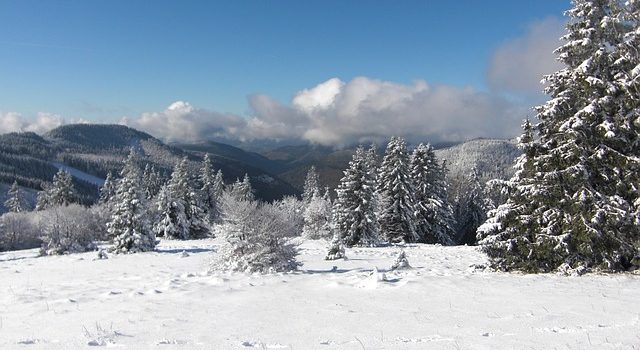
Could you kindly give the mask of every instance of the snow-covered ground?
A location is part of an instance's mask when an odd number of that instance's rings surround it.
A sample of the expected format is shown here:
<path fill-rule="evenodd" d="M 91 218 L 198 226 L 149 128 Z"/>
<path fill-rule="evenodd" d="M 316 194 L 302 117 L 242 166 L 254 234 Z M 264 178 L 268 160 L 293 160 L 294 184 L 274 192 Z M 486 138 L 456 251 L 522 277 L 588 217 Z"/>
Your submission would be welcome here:
<path fill-rule="evenodd" d="M 326 242 L 310 241 L 302 243 L 300 259 L 304 264 L 298 272 L 272 275 L 252 275 L 206 272 L 218 245 L 216 240 L 163 241 L 156 252 L 130 255 L 110 255 L 109 260 L 97 260 L 96 252 L 66 256 L 37 257 L 37 250 L 0 253 L 0 349 L 74 349 L 103 346 L 137 349 L 157 348 L 182 349 L 554 349 L 640 349 L 640 275 L 588 275 L 580 277 L 506 274 L 473 269 L 470 265 L 484 263 L 486 258 L 473 247 L 410 246 L 404 249 L 413 270 L 388 271 L 400 247 L 347 249 L 347 261 L 324 261 Z"/>
<path fill-rule="evenodd" d="M 90 174 L 88 174 L 78 169 L 59 162 L 49 162 L 58 169 L 62 169 L 66 171 L 74 177 L 98 186 L 104 185 L 105 180 Z"/>

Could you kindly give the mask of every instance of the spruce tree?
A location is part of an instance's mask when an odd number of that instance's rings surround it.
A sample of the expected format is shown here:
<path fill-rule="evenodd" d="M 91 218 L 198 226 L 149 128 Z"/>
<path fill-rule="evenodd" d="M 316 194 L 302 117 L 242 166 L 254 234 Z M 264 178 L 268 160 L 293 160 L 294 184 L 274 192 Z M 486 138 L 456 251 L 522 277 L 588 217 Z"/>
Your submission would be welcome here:
<path fill-rule="evenodd" d="M 314 196 L 320 196 L 319 181 L 318 175 L 316 169 L 316 167 L 312 165 L 307 173 L 303 189 L 302 199 L 305 204 L 309 204 Z"/>
<path fill-rule="evenodd" d="M 415 242 L 420 238 L 416 232 L 415 221 L 416 220 L 414 210 L 415 205 L 414 188 L 409 173 L 409 160 L 405 141 L 400 138 L 393 137 L 388 144 L 378 175 L 378 191 L 381 197 L 381 205 L 379 221 L 381 230 L 387 240 L 392 243 L 409 242 Z"/>
<path fill-rule="evenodd" d="M 100 190 L 99 203 L 105 204 L 109 202 L 115 195 L 116 191 L 116 182 L 113 178 L 111 171 L 107 175 L 104 183 Z"/>
<path fill-rule="evenodd" d="M 605 0 L 576 0 L 572 9 L 566 12 L 571 18 L 567 26 L 567 33 L 563 38 L 566 43 L 556 50 L 559 59 L 567 67 L 545 78 L 550 101 L 536 108 L 538 121 L 534 128 L 538 138 L 532 137 L 527 129 L 519 142 L 525 154 L 519 159 L 507 202 L 490 213 L 490 218 L 477 230 L 483 246 L 495 266 L 506 270 L 517 269 L 535 272 L 562 269 L 590 269 L 618 270 L 628 268 L 636 254 L 640 228 L 634 212 L 634 202 L 637 198 L 639 161 L 637 152 L 638 134 L 624 89 L 624 77 L 628 72 L 621 70 L 619 62 L 626 30 L 621 30 L 619 18 L 627 5 Z"/>
<path fill-rule="evenodd" d="M 243 179 L 241 182 L 239 179 L 233 184 L 231 189 L 231 193 L 237 200 L 248 201 L 253 201 L 255 198 L 253 193 L 253 189 L 248 174 L 245 174 Z"/>
<path fill-rule="evenodd" d="M 144 192 L 142 188 L 141 179 L 142 175 L 138 166 L 135 152 L 133 148 L 125 161 L 124 167 L 121 172 L 113 202 L 114 202 L 113 213 L 110 220 L 107 225 L 109 235 L 113 238 L 114 247 L 113 248 L 116 253 L 131 253 L 154 250 L 155 244 L 155 235 L 151 229 L 149 223 Z"/>
<path fill-rule="evenodd" d="M 77 201 L 77 197 L 70 173 L 61 168 L 54 176 L 52 185 L 45 185 L 45 188 L 39 193 L 37 201 L 36 210 L 42 210 L 53 207 L 62 205 L 65 206 Z"/>
<path fill-rule="evenodd" d="M 216 176 L 213 171 L 210 158 L 208 154 L 206 154 L 203 161 L 200 176 L 200 181 L 202 185 L 200 191 L 202 198 L 202 207 L 208 222 L 212 223 L 217 221 L 219 217 L 219 209 L 221 192 L 218 191 L 216 183 Z"/>
<path fill-rule="evenodd" d="M 344 172 L 344 176 L 340 181 L 337 191 L 337 196 L 334 208 L 334 240 L 349 247 L 356 245 L 373 246 L 379 243 L 379 230 L 375 214 L 375 183 L 367 161 L 365 152 L 362 147 L 358 147 L 349 166 Z"/>
<path fill-rule="evenodd" d="M 162 183 L 162 179 L 159 173 L 156 169 L 154 164 L 147 163 L 144 170 L 143 175 L 143 187 L 145 194 L 146 198 L 149 200 L 153 199 L 159 192 L 163 185 Z"/>
<path fill-rule="evenodd" d="M 7 194 L 8 198 L 4 204 L 5 208 L 9 210 L 9 212 L 17 213 L 27 211 L 27 208 L 25 202 L 24 196 L 17 183 L 15 180 L 12 185 Z"/>
<path fill-rule="evenodd" d="M 157 209 L 159 214 L 159 218 L 153 229 L 156 235 L 167 238 L 186 239 L 190 238 L 189 229 L 189 223 L 185 211 L 185 207 L 183 201 L 179 199 L 175 199 L 169 186 L 169 183 L 161 188 L 156 200 Z"/>
<path fill-rule="evenodd" d="M 455 243 L 455 237 L 453 209 L 448 198 L 448 186 L 446 178 L 447 174 L 446 162 L 439 162 L 431 145 L 420 144 L 414 151 L 411 158 L 411 177 L 416 190 L 416 211 L 418 231 L 422 242 L 431 244 L 436 243 L 447 245 Z"/>
<path fill-rule="evenodd" d="M 211 222 L 219 222 L 221 219 L 222 209 L 221 205 L 222 197 L 225 190 L 225 185 L 222 171 L 218 170 L 214 178 L 213 184 L 211 190 L 212 196 L 218 199 L 218 204 L 214 207 L 209 209 L 209 213 L 210 217 L 213 221 Z"/>
<path fill-rule="evenodd" d="M 162 219 L 156 224 L 155 232 L 165 232 L 165 237 L 181 239 L 202 238 L 209 234 L 208 226 L 205 221 L 205 215 L 198 197 L 192 187 L 189 175 L 188 160 L 185 156 L 174 168 L 163 197 L 158 199 L 158 210 L 160 211 Z"/>

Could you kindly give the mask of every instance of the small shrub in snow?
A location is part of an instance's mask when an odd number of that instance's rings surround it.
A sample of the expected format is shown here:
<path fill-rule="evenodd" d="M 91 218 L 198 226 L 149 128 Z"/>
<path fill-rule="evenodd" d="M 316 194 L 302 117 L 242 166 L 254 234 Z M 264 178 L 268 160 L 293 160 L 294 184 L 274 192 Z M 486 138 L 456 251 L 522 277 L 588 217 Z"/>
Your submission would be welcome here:
<path fill-rule="evenodd" d="M 325 256 L 325 260 L 331 260 L 346 259 L 345 249 L 341 239 L 340 239 L 339 235 L 336 234 L 332 240 L 329 250 L 326 257 Z"/>
<path fill-rule="evenodd" d="M 411 267 L 404 251 L 401 251 L 397 257 L 394 263 L 391 267 L 391 270 L 395 270 L 410 269 Z"/>
<path fill-rule="evenodd" d="M 214 264 L 214 269 L 247 272 L 259 272 L 263 273 L 289 271 L 297 268 L 298 264 L 295 259 L 297 251 L 293 245 L 288 242 L 288 233 L 292 232 L 291 222 L 287 220 L 286 214 L 279 208 L 273 205 L 240 199 L 232 194 L 224 194 L 222 204 L 224 225 L 221 230 L 221 235 L 224 240 Z"/>
<path fill-rule="evenodd" d="M 11 212 L 3 214 L 0 218 L 0 251 L 5 250 L 27 249 L 39 247 L 42 242 L 40 238 L 41 235 L 36 213 L 30 212 Z"/>
<path fill-rule="evenodd" d="M 43 235 L 43 244 L 41 250 L 42 255 L 53 255 L 80 252 L 95 249 L 94 241 L 98 228 L 92 214 L 88 209 L 76 204 L 72 204 L 68 206 L 59 206 L 50 208 L 41 212 L 41 224 Z"/>

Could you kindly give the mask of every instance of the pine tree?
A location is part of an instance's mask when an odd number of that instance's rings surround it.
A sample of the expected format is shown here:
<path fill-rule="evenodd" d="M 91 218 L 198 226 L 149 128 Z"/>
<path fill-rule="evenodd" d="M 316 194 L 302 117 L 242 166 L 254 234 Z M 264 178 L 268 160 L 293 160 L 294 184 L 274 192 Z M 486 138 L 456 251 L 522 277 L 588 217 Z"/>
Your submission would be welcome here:
<path fill-rule="evenodd" d="M 334 239 L 349 247 L 356 245 L 371 246 L 378 244 L 379 240 L 378 234 L 379 230 L 375 214 L 375 181 L 366 160 L 365 152 L 362 147 L 358 147 L 349 166 L 344 172 L 344 176 L 340 181 L 337 191 L 337 198 L 334 207 Z"/>
<path fill-rule="evenodd" d="M 114 199 L 113 215 L 107 225 L 109 234 L 113 239 L 115 253 L 131 253 L 154 250 L 155 245 L 155 235 L 150 227 L 148 219 L 145 196 L 142 189 L 141 180 L 142 176 L 138 167 L 135 151 L 132 149 L 125 162 L 123 170 L 121 171 Z"/>
<path fill-rule="evenodd" d="M 253 193 L 253 189 L 248 174 L 245 174 L 243 180 L 241 181 L 238 179 L 233 185 L 231 189 L 231 193 L 236 199 L 240 200 L 249 201 L 253 201 L 255 198 Z"/>
<path fill-rule="evenodd" d="M 211 223 L 218 221 L 220 212 L 219 208 L 222 191 L 218 189 L 218 185 L 216 183 L 216 176 L 213 172 L 211 161 L 207 153 L 204 158 L 203 164 L 201 169 L 200 178 L 202 185 L 200 192 L 202 195 L 202 206 L 208 222 Z"/>
<path fill-rule="evenodd" d="M 305 204 L 309 204 L 314 196 L 319 197 L 320 195 L 319 182 L 319 178 L 316 169 L 316 167 L 312 165 L 307 173 L 303 189 L 302 199 Z"/>
<path fill-rule="evenodd" d="M 446 167 L 444 163 L 440 164 L 431 145 L 420 144 L 411 155 L 410 164 L 410 172 L 415 191 L 416 204 L 415 208 L 416 216 L 416 228 L 420 241 L 431 244 L 436 243 L 447 245 L 454 244 L 453 210 L 448 200 L 446 178 Z"/>
<path fill-rule="evenodd" d="M 158 210 L 160 211 L 162 219 L 157 223 L 154 229 L 157 232 L 164 232 L 166 238 L 188 239 L 193 238 L 202 238 L 209 234 L 208 226 L 205 221 L 205 215 L 200 202 L 198 196 L 192 188 L 189 176 L 188 165 L 188 160 L 185 156 L 175 167 L 162 198 L 158 198 Z"/>
<path fill-rule="evenodd" d="M 416 232 L 414 207 L 415 207 L 414 189 L 409 174 L 409 160 L 405 141 L 400 138 L 393 137 L 387 147 L 378 175 L 378 191 L 381 196 L 381 205 L 379 222 L 381 230 L 388 241 L 393 243 L 408 242 L 416 242 L 419 238 Z"/>
<path fill-rule="evenodd" d="M 156 170 L 154 165 L 147 163 L 144 170 L 143 175 L 143 187 L 145 194 L 146 198 L 149 200 L 153 199 L 159 192 L 163 185 L 162 183 L 162 179 L 158 171 Z"/>
<path fill-rule="evenodd" d="M 18 213 L 22 212 L 27 211 L 27 209 L 25 201 L 24 196 L 17 183 L 15 180 L 12 185 L 7 194 L 8 198 L 4 203 L 5 207 L 10 211 L 8 212 Z"/>
<path fill-rule="evenodd" d="M 218 170 L 215 176 L 213 183 L 212 189 L 211 189 L 213 197 L 217 198 L 218 200 L 217 206 L 211 209 L 210 210 L 210 214 L 212 218 L 214 218 L 213 222 L 218 222 L 220 221 L 222 209 L 221 208 L 221 201 L 223 194 L 225 190 L 225 185 L 222 171 Z"/>
<path fill-rule="evenodd" d="M 168 184 L 161 188 L 156 200 L 157 209 L 159 213 L 159 219 L 153 229 L 156 235 L 167 238 L 187 239 L 190 237 L 189 230 L 189 223 L 186 215 L 183 201 L 172 196 L 172 192 Z"/>
<path fill-rule="evenodd" d="M 109 202 L 115 195 L 116 191 L 116 182 L 113 178 L 111 171 L 107 175 L 104 183 L 100 190 L 99 203 L 105 204 Z"/>
<path fill-rule="evenodd" d="M 551 99 L 536 109 L 539 122 L 535 127 L 538 138 L 531 141 L 526 129 L 520 143 L 525 153 L 516 164 L 517 170 L 507 202 L 490 213 L 490 217 L 478 231 L 484 249 L 498 268 L 531 271 L 543 271 L 597 268 L 609 270 L 627 269 L 638 252 L 636 245 L 640 236 L 640 226 L 634 213 L 633 203 L 637 198 L 639 161 L 637 152 L 638 134 L 624 89 L 623 77 L 628 73 L 621 69 L 620 60 L 625 33 L 639 28 L 621 30 L 620 14 L 627 6 L 614 1 L 596 0 L 576 0 L 572 9 L 566 12 L 571 18 L 564 39 L 566 43 L 556 50 L 560 61 L 565 64 L 565 68 L 545 78 L 548 83 L 546 90 Z"/>
<path fill-rule="evenodd" d="M 62 205 L 66 206 L 77 201 L 77 197 L 70 173 L 61 168 L 54 176 L 52 185 L 46 185 L 44 189 L 39 193 L 37 201 L 36 210 L 42 210 L 53 207 Z"/>

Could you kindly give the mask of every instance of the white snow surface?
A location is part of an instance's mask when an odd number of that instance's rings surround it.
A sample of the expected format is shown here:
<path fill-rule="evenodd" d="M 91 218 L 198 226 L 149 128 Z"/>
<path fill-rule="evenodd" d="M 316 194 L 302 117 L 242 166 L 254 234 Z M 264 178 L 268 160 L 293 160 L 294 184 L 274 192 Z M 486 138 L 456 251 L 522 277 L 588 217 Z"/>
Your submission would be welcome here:
<path fill-rule="evenodd" d="M 497 273 L 472 267 L 486 263 L 486 257 L 474 247 L 451 247 L 420 245 L 347 249 L 348 260 L 324 261 L 328 243 L 321 241 L 302 241 L 300 259 L 304 264 L 297 272 L 266 275 L 218 272 L 207 272 L 219 243 L 216 238 L 196 241 L 162 241 L 155 252 L 110 256 L 100 261 L 96 252 L 62 256 L 37 257 L 37 250 L 0 253 L 0 349 L 79 349 L 97 346 L 135 349 L 503 349 L 640 349 L 640 275 L 589 275 L 578 277 Z M 412 269 L 389 271 L 400 250 L 405 252 Z"/>
<path fill-rule="evenodd" d="M 78 169 L 59 162 L 49 162 L 58 169 L 62 169 L 68 172 L 72 176 L 95 185 L 100 186 L 104 185 L 105 180 L 101 178 L 86 173 Z"/>

